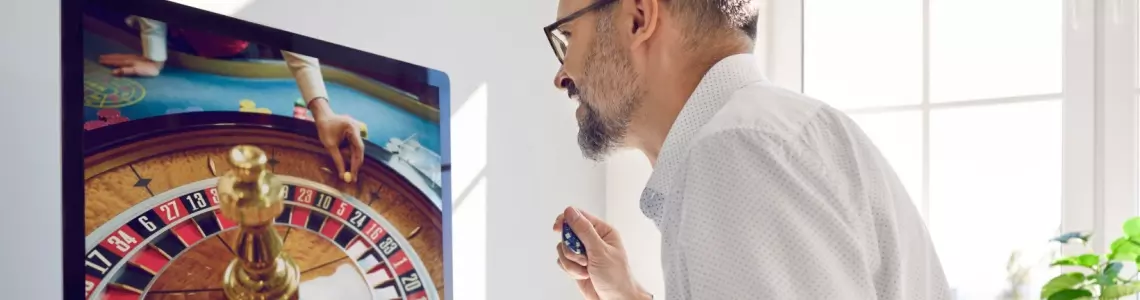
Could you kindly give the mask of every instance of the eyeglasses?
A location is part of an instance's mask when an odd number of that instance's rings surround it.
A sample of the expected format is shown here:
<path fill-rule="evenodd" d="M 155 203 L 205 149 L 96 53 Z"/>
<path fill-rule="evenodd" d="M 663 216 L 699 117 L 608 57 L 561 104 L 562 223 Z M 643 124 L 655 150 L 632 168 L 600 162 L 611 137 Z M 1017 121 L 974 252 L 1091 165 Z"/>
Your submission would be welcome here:
<path fill-rule="evenodd" d="M 556 21 L 550 25 L 544 27 L 545 34 L 554 52 L 560 63 L 563 63 L 569 42 L 567 37 L 563 34 L 559 27 L 581 16 L 604 7 L 609 4 L 617 0 L 600 0 L 584 8 L 574 12 Z"/>

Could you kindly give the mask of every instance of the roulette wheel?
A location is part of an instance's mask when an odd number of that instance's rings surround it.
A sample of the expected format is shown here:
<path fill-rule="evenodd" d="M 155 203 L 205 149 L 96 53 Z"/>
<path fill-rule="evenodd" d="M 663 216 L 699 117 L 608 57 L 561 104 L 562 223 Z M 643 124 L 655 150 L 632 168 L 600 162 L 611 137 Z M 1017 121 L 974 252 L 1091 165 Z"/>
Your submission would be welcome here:
<path fill-rule="evenodd" d="M 366 141 L 365 160 L 353 183 L 346 183 L 336 174 L 311 122 L 283 116 L 234 112 L 192 112 L 133 120 L 88 132 L 83 136 L 85 192 L 84 210 L 86 299 L 252 299 L 260 297 L 302 299 L 440 299 L 444 293 L 442 212 L 438 204 L 439 189 L 383 148 Z"/>

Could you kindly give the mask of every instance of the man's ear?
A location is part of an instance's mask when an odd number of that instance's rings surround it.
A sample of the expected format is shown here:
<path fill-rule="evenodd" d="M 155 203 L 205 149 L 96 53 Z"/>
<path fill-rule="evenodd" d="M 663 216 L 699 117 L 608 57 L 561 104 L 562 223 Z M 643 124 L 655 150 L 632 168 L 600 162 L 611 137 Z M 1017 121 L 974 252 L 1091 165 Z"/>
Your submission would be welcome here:
<path fill-rule="evenodd" d="M 654 34 L 660 19 L 660 0 L 627 0 L 623 2 L 632 16 L 630 19 L 631 23 L 629 29 L 632 37 L 631 42 L 631 47 L 635 48 L 647 42 L 650 37 Z"/>

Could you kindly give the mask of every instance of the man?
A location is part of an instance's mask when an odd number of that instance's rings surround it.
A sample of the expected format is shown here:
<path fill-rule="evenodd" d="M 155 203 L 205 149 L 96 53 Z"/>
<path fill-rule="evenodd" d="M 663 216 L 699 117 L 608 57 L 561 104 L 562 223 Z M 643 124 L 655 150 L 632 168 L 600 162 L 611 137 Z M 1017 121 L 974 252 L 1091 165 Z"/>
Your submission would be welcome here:
<path fill-rule="evenodd" d="M 655 222 L 662 235 L 661 253 L 668 299 L 880 299 L 903 300 L 950 299 L 948 285 L 924 223 L 891 167 L 863 132 L 846 116 L 821 102 L 767 83 L 752 53 L 758 12 L 754 2 L 746 0 L 560 0 L 557 21 L 546 29 L 562 66 L 553 82 L 578 102 L 579 143 L 585 157 L 599 160 L 616 147 L 633 147 L 646 154 L 654 169 L 640 200 L 643 213 Z M 652 299 L 630 275 L 623 246 L 616 230 L 597 217 L 569 207 L 555 219 L 554 231 L 561 233 L 562 224 L 568 224 L 584 246 L 583 256 L 558 243 L 559 266 L 571 276 L 587 299 Z"/>
<path fill-rule="evenodd" d="M 295 78 L 302 96 L 313 115 L 313 120 L 322 143 L 332 158 L 340 176 L 346 182 L 352 182 L 363 160 L 363 142 L 358 124 L 348 116 L 336 115 L 328 105 L 328 95 L 322 76 L 318 59 L 287 51 L 281 51 L 287 66 Z M 143 54 L 108 54 L 100 56 L 100 63 L 113 67 L 112 74 L 118 76 L 134 76 L 153 77 L 159 75 L 167 58 L 168 37 L 166 24 L 160 21 L 131 15 L 126 22 L 139 29 Z M 256 57 L 258 51 L 250 42 L 192 29 L 180 29 L 180 40 L 187 52 L 203 57 L 221 59 L 250 56 Z M 347 140 L 350 162 L 346 168 L 340 148 L 341 142 Z"/>

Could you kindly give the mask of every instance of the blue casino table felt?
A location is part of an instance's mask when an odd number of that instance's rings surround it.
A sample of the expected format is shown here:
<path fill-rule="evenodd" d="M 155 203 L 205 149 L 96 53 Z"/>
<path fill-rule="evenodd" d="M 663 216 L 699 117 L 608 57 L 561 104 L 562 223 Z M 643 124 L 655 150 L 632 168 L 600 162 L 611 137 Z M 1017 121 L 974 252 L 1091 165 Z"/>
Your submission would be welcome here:
<path fill-rule="evenodd" d="M 98 112 L 104 108 L 115 108 L 124 117 L 134 120 L 183 111 L 238 111 L 240 100 L 253 100 L 257 108 L 268 108 L 273 114 L 293 117 L 295 101 L 301 97 L 295 81 L 291 78 L 246 78 L 204 73 L 175 66 L 167 66 L 158 77 L 117 77 L 110 75 L 111 68 L 97 64 L 100 55 L 114 53 L 139 53 L 132 48 L 89 31 L 84 31 L 85 83 L 85 98 L 84 121 L 99 120 Z M 417 116 L 390 103 L 338 83 L 326 82 L 332 109 L 339 114 L 348 114 L 367 125 L 368 131 L 368 140 L 381 146 L 391 138 L 406 138 L 415 134 L 421 146 L 440 154 L 439 124 Z"/>

